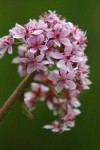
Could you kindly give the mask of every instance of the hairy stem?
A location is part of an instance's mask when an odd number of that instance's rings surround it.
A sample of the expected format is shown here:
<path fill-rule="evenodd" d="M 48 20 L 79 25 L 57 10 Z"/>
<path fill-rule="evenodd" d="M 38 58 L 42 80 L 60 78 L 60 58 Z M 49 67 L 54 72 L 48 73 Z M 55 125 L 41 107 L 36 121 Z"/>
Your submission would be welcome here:
<path fill-rule="evenodd" d="M 5 118 L 7 114 L 10 110 L 11 108 L 17 100 L 23 93 L 24 91 L 27 87 L 32 81 L 35 74 L 35 72 L 32 73 L 26 77 L 25 78 L 18 86 L 12 94 L 1 108 L 0 111 L 0 122 L 2 122 Z"/>

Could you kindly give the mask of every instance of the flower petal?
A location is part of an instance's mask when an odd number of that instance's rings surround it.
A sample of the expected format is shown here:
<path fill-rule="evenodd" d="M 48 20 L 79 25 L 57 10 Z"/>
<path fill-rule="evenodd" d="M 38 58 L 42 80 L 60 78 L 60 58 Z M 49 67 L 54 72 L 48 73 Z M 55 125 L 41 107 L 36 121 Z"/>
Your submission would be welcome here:
<path fill-rule="evenodd" d="M 56 89 L 57 93 L 61 92 L 64 87 L 64 86 L 63 82 L 58 82 L 57 87 L 56 85 Z"/>
<path fill-rule="evenodd" d="M 69 39 L 67 38 L 63 38 L 61 39 L 60 40 L 60 41 L 63 45 L 68 46 L 72 45 L 71 44 Z"/>
<path fill-rule="evenodd" d="M 75 75 L 75 72 L 73 70 L 71 73 L 70 71 L 67 75 L 67 78 L 70 79 L 74 79 Z"/>
<path fill-rule="evenodd" d="M 42 43 L 44 42 L 44 35 L 40 34 L 37 38 L 37 42 Z"/>
<path fill-rule="evenodd" d="M 36 30 L 32 32 L 32 34 L 37 35 L 41 34 L 43 31 L 44 30 Z"/>
<path fill-rule="evenodd" d="M 27 39 L 27 43 L 30 45 L 28 46 L 33 46 L 36 42 L 36 38 L 34 36 L 31 36 Z"/>
<path fill-rule="evenodd" d="M 38 62 L 42 61 L 42 60 L 44 56 L 45 55 L 38 55 L 36 58 L 35 56 L 35 60 Z"/>
<path fill-rule="evenodd" d="M 55 83 L 57 83 L 58 82 L 60 77 L 59 74 L 55 73 L 56 72 L 51 72 L 48 78 L 50 80 L 54 82 Z"/>
<path fill-rule="evenodd" d="M 60 68 L 64 67 L 65 65 L 65 61 L 64 60 L 60 60 L 57 64 L 57 67 Z"/>
<path fill-rule="evenodd" d="M 37 68 L 35 68 L 37 71 L 42 70 L 46 70 L 46 68 L 42 63 L 38 63 L 35 67 Z"/>
<path fill-rule="evenodd" d="M 43 128 L 48 129 L 52 129 L 52 125 L 44 125 Z"/>
<path fill-rule="evenodd" d="M 73 90 L 76 88 L 76 84 L 72 81 L 71 80 L 67 80 L 66 83 L 68 87 L 68 89 Z"/>
<path fill-rule="evenodd" d="M 63 58 L 63 54 L 58 52 L 52 52 L 51 55 L 52 58 L 57 59 L 62 59 Z"/>
<path fill-rule="evenodd" d="M 48 49 L 49 48 L 45 45 L 41 45 L 39 48 L 39 50 L 44 51 Z"/>
<path fill-rule="evenodd" d="M 69 35 L 70 33 L 70 31 L 66 28 L 67 29 L 63 29 L 61 33 L 62 36 L 65 37 Z"/>
<path fill-rule="evenodd" d="M 67 67 L 62 67 L 60 70 L 60 74 L 62 75 L 66 75 L 67 71 Z"/>
<path fill-rule="evenodd" d="M 34 65 L 32 64 L 28 64 L 27 71 L 28 74 L 32 73 L 35 69 L 34 70 Z"/>
<path fill-rule="evenodd" d="M 38 52 L 36 51 L 38 50 L 34 48 L 30 48 L 30 52 L 31 51 L 34 53 Z"/>
<path fill-rule="evenodd" d="M 12 60 L 12 64 L 13 63 L 19 64 L 20 63 L 19 58 L 20 57 L 16 57 Z"/>
<path fill-rule="evenodd" d="M 61 44 L 58 40 L 54 40 L 54 43 L 58 46 L 59 46 L 60 48 Z"/>
<path fill-rule="evenodd" d="M 8 53 L 11 54 L 12 54 L 13 50 L 12 52 L 12 47 L 11 45 L 8 49 Z"/>
<path fill-rule="evenodd" d="M 34 60 L 34 53 L 31 49 L 27 51 L 29 52 L 26 53 L 26 56 L 30 58 L 32 60 Z"/>
<path fill-rule="evenodd" d="M 54 37 L 54 32 L 51 32 L 47 33 L 47 36 L 49 39 Z"/>

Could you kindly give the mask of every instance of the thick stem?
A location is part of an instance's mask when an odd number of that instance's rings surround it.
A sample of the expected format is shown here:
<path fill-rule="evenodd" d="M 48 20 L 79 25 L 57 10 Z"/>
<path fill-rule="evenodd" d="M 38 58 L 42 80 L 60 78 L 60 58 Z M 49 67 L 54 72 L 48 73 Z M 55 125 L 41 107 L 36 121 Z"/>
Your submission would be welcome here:
<path fill-rule="evenodd" d="M 35 72 L 32 73 L 25 78 L 18 86 L 12 94 L 5 103 L 0 110 L 0 122 L 2 122 L 6 116 L 8 112 L 9 112 L 11 108 L 17 100 L 23 93 L 24 91 L 27 87 L 32 81 L 33 79 L 34 74 L 35 76 Z"/>

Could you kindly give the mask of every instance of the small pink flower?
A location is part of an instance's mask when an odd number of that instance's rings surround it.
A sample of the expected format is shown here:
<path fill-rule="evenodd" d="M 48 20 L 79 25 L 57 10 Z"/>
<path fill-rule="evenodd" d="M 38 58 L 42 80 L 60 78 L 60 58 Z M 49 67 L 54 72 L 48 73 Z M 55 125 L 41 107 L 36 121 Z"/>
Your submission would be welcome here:
<path fill-rule="evenodd" d="M 36 24 L 35 28 L 33 29 L 35 29 L 33 33 L 33 34 L 38 35 L 42 33 L 43 33 L 43 30 L 44 32 L 47 28 L 47 23 L 44 22 L 44 20 L 39 20 Z M 36 32 L 35 33 L 35 31 L 36 31 Z M 36 33 L 38 34 L 35 34 Z"/>
<path fill-rule="evenodd" d="M 54 84 L 58 84 L 56 85 L 56 89 L 58 93 L 61 92 L 62 89 L 64 88 L 72 90 L 76 88 L 76 86 L 74 82 L 73 81 L 73 80 L 75 76 L 75 72 L 74 71 L 69 73 L 67 73 L 67 70 L 63 68 L 64 69 L 61 69 L 59 73 L 57 72 L 52 71 L 49 76 L 48 78 L 52 81 L 53 81 Z"/>
<path fill-rule="evenodd" d="M 49 91 L 49 88 L 48 87 L 41 84 L 41 85 L 36 83 L 32 83 L 31 86 L 31 88 L 33 92 L 38 90 L 39 92 L 38 93 L 42 95 L 44 93 Z"/>
<path fill-rule="evenodd" d="M 68 128 L 63 124 L 57 121 L 54 121 L 51 125 L 47 124 L 49 125 L 44 125 L 43 128 L 47 129 L 51 129 L 53 133 L 54 132 L 57 133 L 61 133 L 65 131 L 69 131 L 71 129 Z"/>
<path fill-rule="evenodd" d="M 34 71 L 37 70 L 37 71 L 41 70 L 45 70 L 46 68 L 42 62 L 44 56 L 43 55 L 39 55 L 35 57 L 33 51 L 28 50 L 28 51 L 25 56 L 26 57 L 23 57 L 19 58 L 19 61 L 23 63 L 26 63 L 27 65 L 27 73 L 29 74 Z"/>
<path fill-rule="evenodd" d="M 24 101 L 30 112 L 31 111 L 34 109 L 35 109 L 36 101 L 34 93 L 30 92 L 26 92 L 24 95 Z"/>
<path fill-rule="evenodd" d="M 36 103 L 40 98 L 45 96 L 45 93 L 49 91 L 49 88 L 43 85 L 38 84 L 36 83 L 32 83 L 31 86 L 32 91 L 30 92 L 26 92 L 24 95 L 24 101 L 30 111 L 33 111 L 31 110 L 35 109 Z"/>
<path fill-rule="evenodd" d="M 12 54 L 12 49 L 14 42 L 14 40 L 12 36 L 8 35 L 9 36 L 5 36 L 2 38 L 0 38 L 0 58 L 2 58 L 6 52 L 6 51 L 10 54 Z"/>
<path fill-rule="evenodd" d="M 23 63 L 21 63 L 18 67 L 18 72 L 21 78 L 22 77 L 27 75 L 27 64 Z"/>
<path fill-rule="evenodd" d="M 25 33 L 26 37 L 30 37 L 28 36 L 32 35 L 33 31 L 34 30 L 37 23 L 37 21 L 35 20 L 31 20 L 30 18 L 30 21 L 26 24 L 24 26 L 26 32 Z"/>
<path fill-rule="evenodd" d="M 43 55 L 39 55 L 35 57 L 33 51 L 29 50 L 25 53 L 25 54 L 20 57 L 16 57 L 13 61 L 13 63 L 20 63 L 28 65 L 27 66 L 27 73 L 29 74 L 34 71 L 37 70 L 37 71 L 41 70 L 45 70 L 46 68 L 42 62 L 44 56 Z"/>
<path fill-rule="evenodd" d="M 32 36 L 31 36 L 28 38 L 27 43 L 29 44 L 31 51 L 35 52 L 34 53 L 38 51 L 38 50 L 43 51 L 44 51 L 49 48 L 47 46 L 43 44 L 44 40 L 44 36 L 41 34 L 36 37 Z"/>
<path fill-rule="evenodd" d="M 70 127 L 74 127 L 75 124 L 74 121 L 75 116 L 79 115 L 81 113 L 80 110 L 73 108 L 69 105 L 67 105 L 67 110 L 66 108 L 67 113 L 66 111 L 65 114 L 63 118 L 64 122 L 66 122 L 67 126 Z"/>
<path fill-rule="evenodd" d="M 67 95 L 69 103 L 71 103 L 72 106 L 76 108 L 80 106 L 81 105 L 78 99 L 77 99 L 79 92 L 79 91 L 75 89 L 75 90 L 70 91 L 72 90 L 67 90 L 66 97 Z"/>
<path fill-rule="evenodd" d="M 54 43 L 58 46 L 60 47 L 61 45 L 62 44 L 66 46 L 67 46 L 71 45 L 70 40 L 66 37 L 68 36 L 70 32 L 66 29 L 61 26 L 61 24 L 56 24 L 54 27 L 54 33 L 52 30 L 49 34 L 48 32 L 48 38 L 54 38 Z"/>
<path fill-rule="evenodd" d="M 77 64 L 83 60 L 83 59 L 80 55 L 80 57 L 74 54 L 74 55 L 70 52 L 72 51 L 67 51 L 65 50 L 61 60 L 58 61 L 57 66 L 58 68 L 62 68 L 63 65 L 68 71 L 72 71 L 73 69 L 73 65 L 76 64 Z M 76 67 L 77 67 L 77 66 L 76 65 Z"/>
<path fill-rule="evenodd" d="M 20 58 L 21 58 L 25 57 L 26 53 L 28 50 L 28 46 L 25 44 L 18 46 L 18 52 L 19 56 L 14 58 L 12 61 L 12 63 L 14 63 L 19 64 L 20 62 Z"/>
<path fill-rule="evenodd" d="M 56 24 L 54 23 L 57 22 L 55 23 L 60 22 L 60 20 L 56 13 L 56 11 L 53 11 L 53 12 L 49 10 L 49 14 L 45 13 L 43 13 L 43 18 L 41 15 L 40 19 L 44 20 L 44 21 L 52 24 Z"/>
<path fill-rule="evenodd" d="M 10 30 L 9 30 L 13 37 L 13 38 L 17 39 L 21 39 L 25 37 L 26 31 L 26 29 L 22 26 L 18 24 L 16 24 L 15 27 Z"/>
<path fill-rule="evenodd" d="M 43 23 L 45 22 L 41 20 L 38 22 L 35 20 L 30 20 L 29 23 L 28 22 L 25 26 L 26 32 L 26 37 L 29 37 L 31 35 L 38 35 L 42 33 L 43 33 L 43 31 L 47 28 L 47 24 L 45 23 Z"/>

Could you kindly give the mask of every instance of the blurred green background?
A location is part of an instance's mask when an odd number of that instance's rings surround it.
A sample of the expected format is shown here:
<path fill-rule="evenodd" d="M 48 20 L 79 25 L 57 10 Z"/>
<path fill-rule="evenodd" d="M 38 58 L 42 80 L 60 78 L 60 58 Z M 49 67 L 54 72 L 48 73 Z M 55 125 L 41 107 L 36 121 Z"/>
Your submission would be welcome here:
<path fill-rule="evenodd" d="M 100 150 L 100 88 L 100 30 L 100 0 L 0 0 L 0 37 L 4 36 L 4 35 L 8 34 L 8 30 L 12 28 L 16 23 L 23 24 L 27 22 L 29 18 L 33 19 L 38 17 L 42 12 L 49 10 L 56 10 L 60 14 L 67 18 L 67 20 L 72 22 L 77 25 L 82 29 L 87 31 L 88 41 L 88 46 L 86 52 L 88 56 L 89 60 L 88 64 L 92 67 L 90 68 L 91 72 L 90 77 L 93 83 L 89 91 L 85 91 L 83 95 L 80 96 L 80 100 L 82 104 L 81 108 L 82 114 L 76 118 L 76 126 L 70 131 L 64 133 L 60 135 L 56 135 L 47 130 L 41 129 L 43 125 L 50 122 L 54 119 L 51 112 L 47 108 L 44 103 L 39 103 L 35 112 L 34 111 L 35 116 L 34 120 L 30 121 L 23 114 L 18 101 L 14 106 L 3 123 L 0 126 L 0 150 L 16 150 L 20 149 L 27 150 L 71 150 Z M 11 64 L 11 60 L 18 53 L 16 52 L 11 56 L 5 56 L 0 62 L 0 107 L 16 87 L 21 80 L 22 80 L 19 76 L 17 72 L 17 65 Z"/>

